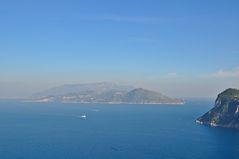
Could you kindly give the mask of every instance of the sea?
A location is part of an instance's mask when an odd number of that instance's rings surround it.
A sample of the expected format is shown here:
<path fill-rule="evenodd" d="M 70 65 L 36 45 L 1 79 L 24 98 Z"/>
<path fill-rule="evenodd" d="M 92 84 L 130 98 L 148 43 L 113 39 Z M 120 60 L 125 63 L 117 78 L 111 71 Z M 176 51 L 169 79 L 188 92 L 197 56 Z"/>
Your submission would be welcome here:
<path fill-rule="evenodd" d="M 52 103 L 25 103 L 13 101 L 0 101 L 0 159 L 239 159 L 239 131 L 232 129 L 215 128 L 207 126 L 196 124 L 195 120 L 213 107 L 214 100 L 189 100 L 183 105 L 106 105 L 102 104 Z"/>

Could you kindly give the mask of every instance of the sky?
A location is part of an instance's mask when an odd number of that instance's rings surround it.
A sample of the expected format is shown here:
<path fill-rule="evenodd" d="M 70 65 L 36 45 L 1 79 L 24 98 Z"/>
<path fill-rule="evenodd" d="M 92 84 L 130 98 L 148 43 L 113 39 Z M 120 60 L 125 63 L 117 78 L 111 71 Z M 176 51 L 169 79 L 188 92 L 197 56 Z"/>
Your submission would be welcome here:
<path fill-rule="evenodd" d="M 14 98 L 25 97 L 42 90 L 64 84 L 97 82 L 106 81 L 128 84 L 161 92 L 174 97 L 187 97 L 200 98 L 215 97 L 221 91 L 229 87 L 239 88 L 239 0 L 135 0 L 27 0 L 0 0 L 0 98 Z"/>

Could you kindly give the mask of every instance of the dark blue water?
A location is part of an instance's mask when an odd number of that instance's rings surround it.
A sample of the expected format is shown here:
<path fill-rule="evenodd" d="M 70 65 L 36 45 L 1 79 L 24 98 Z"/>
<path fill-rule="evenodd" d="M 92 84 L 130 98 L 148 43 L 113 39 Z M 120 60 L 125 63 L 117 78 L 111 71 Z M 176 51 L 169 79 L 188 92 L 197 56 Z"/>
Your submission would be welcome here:
<path fill-rule="evenodd" d="M 212 128 L 205 126 L 195 124 L 194 120 L 212 107 L 213 102 L 189 102 L 185 105 L 106 105 L 55 104 L 0 102 L 0 159 L 134 159 L 209 159 L 238 159 L 239 153 L 239 131 L 217 128 Z M 86 114 L 88 118 L 84 120 L 80 118 L 81 114 Z"/>

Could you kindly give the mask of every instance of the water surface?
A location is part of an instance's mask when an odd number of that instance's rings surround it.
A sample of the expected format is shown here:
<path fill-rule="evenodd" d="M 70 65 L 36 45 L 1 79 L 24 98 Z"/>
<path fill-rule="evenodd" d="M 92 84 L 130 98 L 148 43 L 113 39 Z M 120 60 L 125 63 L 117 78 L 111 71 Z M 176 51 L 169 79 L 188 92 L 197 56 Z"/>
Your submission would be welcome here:
<path fill-rule="evenodd" d="M 158 158 L 163 159 L 210 159 L 214 158 L 221 159 L 236 159 L 239 155 L 239 131 L 234 130 L 209 127 L 195 124 L 194 120 L 208 110 L 213 106 L 213 101 L 196 101 L 188 102 L 184 105 L 102 105 L 92 104 L 84 105 L 85 104 L 34 103 L 0 102 L 0 159 L 130 159 L 134 158 L 141 159 L 154 159 Z M 85 114 L 88 116 L 85 120 L 80 117 Z"/>

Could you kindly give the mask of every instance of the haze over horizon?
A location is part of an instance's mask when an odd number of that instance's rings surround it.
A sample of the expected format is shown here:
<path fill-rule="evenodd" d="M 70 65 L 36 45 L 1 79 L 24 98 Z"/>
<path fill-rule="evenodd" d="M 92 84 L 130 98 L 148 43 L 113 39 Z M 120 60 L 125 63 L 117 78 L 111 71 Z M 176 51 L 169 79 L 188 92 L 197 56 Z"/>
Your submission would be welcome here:
<path fill-rule="evenodd" d="M 10 0 L 0 2 L 0 16 L 1 20 L 0 31 L 0 98 L 14 98 L 25 97 L 37 92 L 53 87 L 65 84 L 87 83 L 107 81 L 155 90 L 174 97 L 195 97 L 199 98 L 214 97 L 226 88 L 239 88 L 239 29 L 239 1 L 234 0 L 230 1 L 223 0 L 219 1 L 213 0 L 190 1 L 186 0 L 143 0 L 139 1 L 133 0 L 112 1 L 108 0 L 80 0 L 60 1 L 52 0 L 32 1 L 28 0 L 22 1 Z"/>

